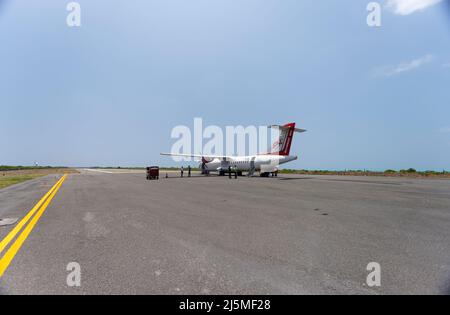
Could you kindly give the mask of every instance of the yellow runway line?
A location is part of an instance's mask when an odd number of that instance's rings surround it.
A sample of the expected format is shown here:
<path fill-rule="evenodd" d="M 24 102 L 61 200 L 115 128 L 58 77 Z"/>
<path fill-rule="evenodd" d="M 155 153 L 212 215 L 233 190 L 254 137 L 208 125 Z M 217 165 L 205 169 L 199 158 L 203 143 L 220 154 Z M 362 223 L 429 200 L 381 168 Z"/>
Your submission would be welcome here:
<path fill-rule="evenodd" d="M 42 198 L 31 210 L 16 226 L 0 243 L 0 255 L 2 252 L 10 242 L 30 219 L 34 214 L 40 207 L 63 179 L 63 175 L 58 181 Z"/>
<path fill-rule="evenodd" d="M 65 174 L 49 192 L 51 192 L 50 196 L 46 199 L 42 206 L 36 214 L 11 246 L 5 254 L 0 260 L 0 277 L 2 277 L 4 273 L 27 238 L 54 197 L 62 185 L 67 176 Z"/>

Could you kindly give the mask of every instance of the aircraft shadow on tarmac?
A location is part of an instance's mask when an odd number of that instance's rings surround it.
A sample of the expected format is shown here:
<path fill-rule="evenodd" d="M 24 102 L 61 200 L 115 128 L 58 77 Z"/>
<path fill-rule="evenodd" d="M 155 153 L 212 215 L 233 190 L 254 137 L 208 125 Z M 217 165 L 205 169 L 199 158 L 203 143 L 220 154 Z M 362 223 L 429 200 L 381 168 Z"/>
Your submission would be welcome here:
<path fill-rule="evenodd" d="M 313 179 L 312 177 L 294 177 L 296 178 L 290 177 L 284 177 L 282 178 L 278 178 L 278 180 L 298 180 Z"/>
<path fill-rule="evenodd" d="M 206 176 L 202 175 L 191 175 L 190 177 L 185 175 L 184 177 L 171 175 L 173 176 L 164 177 L 166 176 L 164 175 L 160 176 L 160 180 L 173 179 L 197 179 L 216 178 L 220 178 L 229 179 L 228 175 L 222 176 L 220 176 L 215 174 L 211 174 Z M 251 178 L 263 179 L 270 180 L 299 180 L 312 179 L 312 177 L 268 177 L 252 176 Z M 245 175 L 243 176 L 238 176 L 238 179 L 249 178 L 249 177 Z M 231 179 L 235 179 L 234 174 Z"/>
<path fill-rule="evenodd" d="M 214 177 L 220 177 L 217 175 L 210 175 L 206 176 L 202 175 L 191 175 L 190 177 L 186 175 L 182 177 L 179 175 L 174 175 L 166 177 L 165 175 L 160 175 L 160 180 L 173 179 L 204 179 Z"/>

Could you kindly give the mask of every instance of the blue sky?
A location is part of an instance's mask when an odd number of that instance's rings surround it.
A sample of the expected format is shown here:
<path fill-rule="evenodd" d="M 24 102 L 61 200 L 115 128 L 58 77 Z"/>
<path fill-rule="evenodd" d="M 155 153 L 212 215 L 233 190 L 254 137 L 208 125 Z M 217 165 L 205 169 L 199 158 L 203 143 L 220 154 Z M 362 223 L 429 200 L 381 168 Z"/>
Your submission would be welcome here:
<path fill-rule="evenodd" d="M 382 7 L 382 27 L 370 28 L 366 23 L 368 1 L 232 0 L 135 0 L 131 1 L 81 0 L 81 28 L 69 28 L 66 24 L 66 1 L 56 0 L 29 1 L 23 0 L 3 1 L 0 9 L 0 164 L 29 165 L 36 161 L 44 165 L 91 166 L 95 165 L 128 166 L 153 164 L 176 165 L 169 159 L 159 156 L 159 152 L 168 151 L 174 142 L 170 137 L 171 129 L 179 124 L 192 126 L 194 117 L 202 117 L 205 125 L 262 125 L 294 121 L 309 132 L 295 136 L 292 152 L 301 156 L 288 167 L 316 169 L 396 169 L 412 167 L 419 169 L 450 170 L 450 13 L 444 0 L 393 0 L 379 1 Z"/>

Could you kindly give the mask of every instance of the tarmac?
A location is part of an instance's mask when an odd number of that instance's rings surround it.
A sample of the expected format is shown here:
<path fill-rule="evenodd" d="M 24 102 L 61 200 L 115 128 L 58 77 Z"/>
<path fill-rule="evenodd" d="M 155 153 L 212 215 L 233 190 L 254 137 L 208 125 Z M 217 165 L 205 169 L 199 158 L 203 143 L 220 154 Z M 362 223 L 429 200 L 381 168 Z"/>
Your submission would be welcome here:
<path fill-rule="evenodd" d="M 450 294 L 450 180 L 433 179 L 335 176 L 283 175 L 275 178 L 243 177 L 235 178 L 196 175 L 180 178 L 177 172 L 161 173 L 161 180 L 147 181 L 143 171 L 83 170 L 78 174 L 69 174 L 0 279 L 0 294 Z M 0 219 L 22 219 L 62 176 L 50 175 L 0 190 Z M 73 261 L 80 266 L 80 286 L 69 286 L 67 279 L 71 272 L 67 267 Z M 373 262 L 380 266 L 380 286 L 370 286 L 366 279 L 372 273 L 368 265 Z M 0 240 L 4 239 L 16 224 L 0 226 Z"/>

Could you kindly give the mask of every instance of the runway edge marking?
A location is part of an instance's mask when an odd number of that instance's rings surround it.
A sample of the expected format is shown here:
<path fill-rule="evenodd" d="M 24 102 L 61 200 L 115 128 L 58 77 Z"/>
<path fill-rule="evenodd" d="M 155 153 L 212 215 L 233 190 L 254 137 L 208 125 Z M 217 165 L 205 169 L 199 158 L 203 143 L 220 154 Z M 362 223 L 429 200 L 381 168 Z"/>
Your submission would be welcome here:
<path fill-rule="evenodd" d="M 15 227 L 0 243 L 0 255 L 6 247 L 22 228 L 30 219 L 34 214 L 41 206 L 54 190 L 62 180 L 63 178 L 62 176 L 56 183 L 40 200 Z"/>
<path fill-rule="evenodd" d="M 38 208 L 39 210 L 8 250 L 5 254 L 0 260 L 0 279 L 8 267 L 37 223 L 42 215 L 45 211 L 48 206 L 53 199 L 65 180 L 68 174 L 65 174 L 49 191 L 27 215 L 19 224 L 23 223 L 15 232 L 14 236 L 13 234 L 14 230 L 9 233 L 13 236 L 9 238 L 10 234 L 1 242 L 3 243 L 7 237 L 10 241 L 21 228 L 22 226 L 26 224 L 33 214 L 34 214 Z M 20 226 L 17 224 L 16 228 Z"/>

